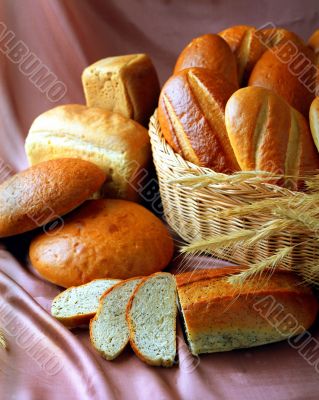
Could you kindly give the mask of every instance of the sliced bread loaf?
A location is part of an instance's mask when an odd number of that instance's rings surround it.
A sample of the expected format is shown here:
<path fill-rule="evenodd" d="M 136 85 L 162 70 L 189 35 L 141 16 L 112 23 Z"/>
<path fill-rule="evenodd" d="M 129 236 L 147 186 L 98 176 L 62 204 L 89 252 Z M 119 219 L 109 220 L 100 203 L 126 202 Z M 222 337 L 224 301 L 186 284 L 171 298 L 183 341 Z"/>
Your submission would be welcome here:
<path fill-rule="evenodd" d="M 139 358 L 150 365 L 169 367 L 173 365 L 176 353 L 176 316 L 177 312 L 176 299 L 176 284 L 173 275 L 166 273 L 156 273 L 144 279 L 136 289 L 128 304 L 127 311 L 127 317 L 130 333 L 130 342 L 134 351 Z"/>
<path fill-rule="evenodd" d="M 94 316 L 98 308 L 99 300 L 103 293 L 119 282 L 121 280 L 113 279 L 96 279 L 86 284 L 72 287 L 62 292 L 57 296 L 53 300 L 51 308 L 51 314 L 66 326 L 73 327 L 89 323 L 90 319 Z"/>
<path fill-rule="evenodd" d="M 126 319 L 126 309 L 128 302 L 136 287 L 141 282 L 142 278 L 131 278 L 116 285 L 104 294 L 101 298 L 97 313 L 90 323 L 90 337 L 92 345 L 99 351 L 104 358 L 108 360 L 112 360 L 115 358 L 122 352 L 129 341 L 129 331 Z"/>

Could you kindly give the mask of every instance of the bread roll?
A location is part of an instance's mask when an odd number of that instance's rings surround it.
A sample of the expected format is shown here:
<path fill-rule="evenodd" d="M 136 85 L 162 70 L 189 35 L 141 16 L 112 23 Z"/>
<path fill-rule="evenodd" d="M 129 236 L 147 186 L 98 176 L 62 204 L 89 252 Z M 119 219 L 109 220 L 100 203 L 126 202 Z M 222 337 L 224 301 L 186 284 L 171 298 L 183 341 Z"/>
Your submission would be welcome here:
<path fill-rule="evenodd" d="M 57 159 L 52 161 L 42 162 L 37 165 L 15 175 L 0 185 L 0 237 L 15 235 L 37 228 L 59 218 L 78 206 L 86 200 L 101 187 L 106 177 L 102 170 L 92 163 L 78 159 Z M 61 223 L 59 223 L 57 229 L 61 229 Z M 51 227 L 47 226 L 48 231 Z"/>
<path fill-rule="evenodd" d="M 258 61 L 255 66 L 249 79 L 249 86 L 258 86 L 273 90 L 282 97 L 292 106 L 308 118 L 309 108 L 312 101 L 315 95 L 315 70 L 314 65 L 315 61 L 313 52 L 305 46 L 298 46 L 292 42 L 286 42 L 266 51 Z"/>
<path fill-rule="evenodd" d="M 305 43 L 294 33 L 282 28 L 257 29 L 251 26 L 243 25 L 238 26 L 234 26 L 219 33 L 219 34 L 230 46 L 237 59 L 239 80 L 242 85 L 246 85 L 252 70 L 259 59 L 267 49 L 269 49 L 281 43 L 289 41 L 301 46 Z"/>
<path fill-rule="evenodd" d="M 226 41 L 232 49 L 237 59 L 239 83 L 243 86 L 247 83 L 249 76 L 254 66 L 266 49 L 266 47 L 264 43 L 256 33 L 256 28 L 243 25 L 245 26 L 234 26 L 219 33 L 220 36 L 226 40 Z"/>
<path fill-rule="evenodd" d="M 65 218 L 64 227 L 50 236 L 43 234 L 37 236 L 32 242 L 30 248 L 30 259 L 35 269 L 47 280 L 63 287 L 77 286 L 98 278 L 119 279 L 126 279 L 132 277 L 152 274 L 165 268 L 168 264 L 173 254 L 173 242 L 164 224 L 148 210 L 138 204 L 122 200 L 91 200 Z"/>
<path fill-rule="evenodd" d="M 107 58 L 100 60 L 86 68 L 83 72 L 82 76 L 82 80 L 87 106 L 100 107 L 110 111 L 117 112 L 128 118 L 138 121 L 142 124 L 147 125 L 149 118 L 153 113 L 157 103 L 160 90 L 159 83 L 156 71 L 149 56 L 145 54 L 134 54 Z"/>
<path fill-rule="evenodd" d="M 160 97 L 158 112 L 159 121 L 164 137 L 174 150 L 180 154 L 187 160 L 199 165 L 211 168 L 217 172 L 232 172 L 239 169 L 233 150 L 230 144 L 225 125 L 224 116 L 224 111 L 227 100 L 237 88 L 219 75 L 212 75 L 207 69 L 197 68 L 192 68 L 181 71 L 170 78 L 163 87 Z"/>
<path fill-rule="evenodd" d="M 238 87 L 238 80 L 236 63 L 236 59 L 226 42 L 220 37 L 214 34 L 206 34 L 192 40 L 183 50 L 178 57 L 174 70 L 174 74 L 175 74 L 184 69 L 193 67 L 197 67 L 209 69 L 214 74 L 218 74 L 224 76 L 224 78 Z"/>
<path fill-rule="evenodd" d="M 177 289 L 182 312 L 184 319 L 187 336 L 191 351 L 195 355 L 202 353 L 208 353 L 233 350 L 239 348 L 246 348 L 279 341 L 298 334 L 309 328 L 315 320 L 318 310 L 318 303 L 310 288 L 301 285 L 299 280 L 292 272 L 284 271 L 268 272 L 269 276 L 257 276 L 248 280 L 241 285 L 232 285 L 227 280 L 229 275 L 240 271 L 239 268 L 221 268 L 185 273 L 176 275 Z"/>
<path fill-rule="evenodd" d="M 140 178 L 140 171 L 148 166 L 151 155 L 149 138 L 147 130 L 137 123 L 119 114 L 98 108 L 89 107 L 74 104 L 56 107 L 42 114 L 33 122 L 26 140 L 25 148 L 29 162 L 33 165 L 45 160 L 66 157 L 72 157 L 79 158 L 93 162 L 106 173 L 108 178 L 102 189 L 102 196 L 105 192 L 107 197 L 113 197 L 134 200 L 138 200 L 138 194 L 136 190 L 137 182 Z"/>
<path fill-rule="evenodd" d="M 319 29 L 312 34 L 308 41 L 308 45 L 315 53 L 319 53 Z"/>
<path fill-rule="evenodd" d="M 239 90 L 233 94 L 227 103 L 225 112 L 227 132 L 239 164 L 242 170 L 259 170 L 271 172 L 276 175 L 281 174 L 286 175 L 292 178 L 287 180 L 284 184 L 294 187 L 296 178 L 300 175 L 315 171 L 319 166 L 319 156 L 312 139 L 307 122 L 303 116 L 280 97 L 270 90 L 257 87 L 247 87 Z"/>
<path fill-rule="evenodd" d="M 319 151 L 319 97 L 316 97 L 312 103 L 310 109 L 309 117 L 310 123 L 310 127 L 313 139 L 318 151 Z"/>

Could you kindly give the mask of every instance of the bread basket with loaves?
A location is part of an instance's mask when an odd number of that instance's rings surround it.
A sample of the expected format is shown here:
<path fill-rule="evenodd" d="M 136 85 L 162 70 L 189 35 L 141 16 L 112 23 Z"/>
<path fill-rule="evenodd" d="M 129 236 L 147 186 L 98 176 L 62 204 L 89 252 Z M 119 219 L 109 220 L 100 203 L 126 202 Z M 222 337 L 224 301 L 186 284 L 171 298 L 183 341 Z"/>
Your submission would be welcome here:
<path fill-rule="evenodd" d="M 247 271 L 240 274 L 242 278 L 270 267 L 277 267 L 296 270 L 307 282 L 319 284 L 319 156 L 316 147 L 319 116 L 319 99 L 298 80 L 299 76 L 294 79 L 278 57 L 269 63 L 269 58 L 284 45 L 293 43 L 301 54 L 314 55 L 316 49 L 307 46 L 295 35 L 283 29 L 267 30 L 263 33 L 252 28 L 242 26 L 231 28 L 217 35 L 205 35 L 193 40 L 183 51 L 179 57 L 172 77 L 167 81 L 162 90 L 158 107 L 150 121 L 149 132 L 165 217 L 168 223 L 186 243 L 182 250 L 188 253 L 207 252 L 221 259 L 248 266 Z M 245 35 L 255 35 L 265 34 L 264 41 L 259 40 L 259 52 L 254 48 L 245 47 Z M 232 51 L 218 53 L 218 43 L 220 36 L 224 38 Z M 233 78 L 232 57 L 236 60 L 240 78 L 237 88 Z M 280 86 L 277 75 L 282 73 L 281 80 L 290 84 Z M 258 80 L 258 70 L 267 75 Z M 255 78 L 259 83 L 249 82 L 249 76 Z M 311 131 L 308 117 L 309 108 Z"/>

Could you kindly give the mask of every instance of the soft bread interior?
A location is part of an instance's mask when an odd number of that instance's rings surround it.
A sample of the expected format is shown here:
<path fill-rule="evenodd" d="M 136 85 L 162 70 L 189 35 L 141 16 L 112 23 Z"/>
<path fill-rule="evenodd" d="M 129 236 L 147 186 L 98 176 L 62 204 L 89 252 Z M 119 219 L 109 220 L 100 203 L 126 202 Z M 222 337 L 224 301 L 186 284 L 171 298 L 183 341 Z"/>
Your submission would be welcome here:
<path fill-rule="evenodd" d="M 72 287 L 59 294 L 52 302 L 51 311 L 52 316 L 59 319 L 70 318 L 77 316 L 88 314 L 94 314 L 97 310 L 99 304 L 99 300 L 103 293 L 120 281 L 115 279 L 108 280 L 106 279 L 97 279 L 87 284 L 75 287 Z"/>
<path fill-rule="evenodd" d="M 177 312 L 176 299 L 176 286 L 175 281 L 172 275 L 165 273 L 159 273 L 142 283 L 136 292 L 132 301 L 128 316 L 130 328 L 132 346 L 137 355 L 142 359 L 151 365 L 166 366 L 171 366 L 174 362 L 176 351 L 176 316 Z"/>
<path fill-rule="evenodd" d="M 111 360 L 115 358 L 120 354 L 127 344 L 129 340 L 129 331 L 125 316 L 127 304 L 136 286 L 140 283 L 141 279 L 131 279 L 122 283 L 121 283 L 108 292 L 101 298 L 99 308 L 95 318 L 91 321 L 90 330 L 91 341 L 94 347 L 100 352 L 102 356 L 108 360 Z"/>

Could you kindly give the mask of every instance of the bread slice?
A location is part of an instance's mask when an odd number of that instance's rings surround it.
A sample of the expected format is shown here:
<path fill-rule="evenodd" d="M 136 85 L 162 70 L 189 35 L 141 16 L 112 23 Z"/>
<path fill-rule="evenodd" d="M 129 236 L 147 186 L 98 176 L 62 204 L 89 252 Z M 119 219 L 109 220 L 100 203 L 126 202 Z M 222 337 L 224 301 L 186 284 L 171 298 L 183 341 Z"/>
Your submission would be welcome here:
<path fill-rule="evenodd" d="M 176 284 L 173 275 L 166 273 L 156 273 L 145 279 L 142 282 L 136 289 L 128 304 L 127 313 L 127 317 L 130 333 L 130 342 L 133 349 L 137 356 L 143 361 L 151 365 L 169 367 L 173 365 L 176 353 L 176 316 L 177 312 L 176 299 Z"/>
<path fill-rule="evenodd" d="M 142 278 L 131 278 L 116 285 L 105 293 L 101 298 L 97 313 L 90 323 L 90 337 L 92 345 L 99 351 L 104 358 L 108 360 L 113 360 L 122 352 L 129 341 L 129 331 L 126 319 L 126 308 L 129 300 L 138 284 L 141 282 Z"/>
<path fill-rule="evenodd" d="M 51 308 L 51 314 L 66 326 L 73 327 L 89 323 L 89 321 L 95 314 L 98 308 L 99 300 L 103 293 L 119 282 L 121 280 L 113 279 L 96 279 L 86 284 L 72 287 L 62 292 L 57 296 L 53 300 Z"/>

